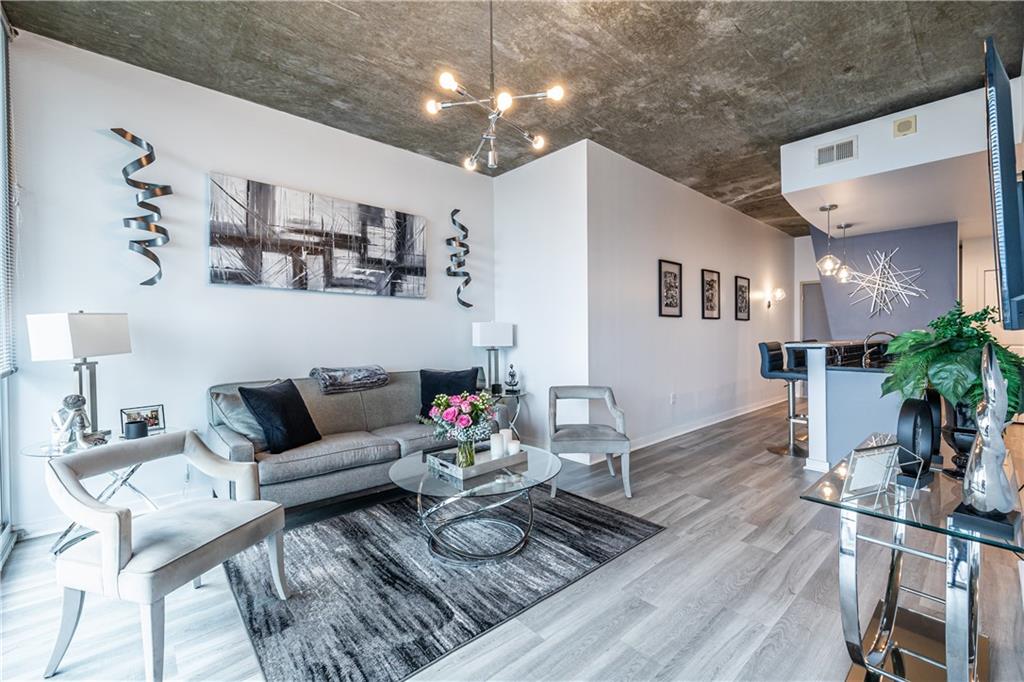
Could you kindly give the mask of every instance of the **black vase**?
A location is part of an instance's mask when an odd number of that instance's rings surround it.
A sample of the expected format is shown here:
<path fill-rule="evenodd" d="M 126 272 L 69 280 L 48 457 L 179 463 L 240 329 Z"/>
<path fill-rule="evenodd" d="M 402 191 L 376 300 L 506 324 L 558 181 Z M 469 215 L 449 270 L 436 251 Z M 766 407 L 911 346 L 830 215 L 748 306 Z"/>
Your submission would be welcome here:
<path fill-rule="evenodd" d="M 961 402 L 954 406 L 947 400 L 943 398 L 943 409 L 944 417 L 942 429 L 943 440 L 947 443 L 954 452 L 951 461 L 954 466 L 943 469 L 943 473 L 952 478 L 959 480 L 963 479 L 971 450 L 977 431 L 977 427 L 971 406 Z"/>

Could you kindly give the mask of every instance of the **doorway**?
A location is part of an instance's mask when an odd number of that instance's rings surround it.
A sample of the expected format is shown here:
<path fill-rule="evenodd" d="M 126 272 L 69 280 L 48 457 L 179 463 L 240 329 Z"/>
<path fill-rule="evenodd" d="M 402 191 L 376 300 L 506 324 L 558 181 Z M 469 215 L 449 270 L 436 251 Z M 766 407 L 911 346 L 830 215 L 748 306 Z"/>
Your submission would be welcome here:
<path fill-rule="evenodd" d="M 801 282 L 801 340 L 812 339 L 819 341 L 826 341 L 833 340 L 828 319 L 821 283 L 816 281 Z"/>

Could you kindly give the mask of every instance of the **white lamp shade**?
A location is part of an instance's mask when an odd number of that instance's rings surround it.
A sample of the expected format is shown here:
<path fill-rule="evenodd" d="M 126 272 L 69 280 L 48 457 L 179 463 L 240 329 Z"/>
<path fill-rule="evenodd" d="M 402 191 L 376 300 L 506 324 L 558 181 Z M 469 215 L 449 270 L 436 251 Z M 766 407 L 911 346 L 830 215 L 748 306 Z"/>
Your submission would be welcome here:
<path fill-rule="evenodd" d="M 472 345 L 476 347 L 494 348 L 505 347 L 514 346 L 513 335 L 514 324 L 502 322 L 477 322 L 472 324 Z"/>
<path fill-rule="evenodd" d="M 127 313 L 83 313 L 32 314 L 27 315 L 31 361 L 67 360 L 88 357 L 131 353 L 131 346 Z"/>

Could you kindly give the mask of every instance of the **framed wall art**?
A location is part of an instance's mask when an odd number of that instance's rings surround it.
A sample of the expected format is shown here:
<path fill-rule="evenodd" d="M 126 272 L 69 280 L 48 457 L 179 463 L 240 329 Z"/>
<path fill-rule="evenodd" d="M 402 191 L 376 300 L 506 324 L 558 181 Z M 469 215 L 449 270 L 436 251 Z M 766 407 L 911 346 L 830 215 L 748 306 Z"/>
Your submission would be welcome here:
<path fill-rule="evenodd" d="M 674 261 L 659 259 L 658 264 L 659 306 L 659 317 L 682 317 L 682 264 Z"/>
<path fill-rule="evenodd" d="M 707 269 L 701 269 L 701 285 L 702 319 L 720 319 L 721 292 L 720 289 L 720 272 Z"/>
<path fill-rule="evenodd" d="M 735 319 L 738 321 L 749 321 L 751 308 L 750 303 L 750 279 L 742 276 L 735 276 Z"/>

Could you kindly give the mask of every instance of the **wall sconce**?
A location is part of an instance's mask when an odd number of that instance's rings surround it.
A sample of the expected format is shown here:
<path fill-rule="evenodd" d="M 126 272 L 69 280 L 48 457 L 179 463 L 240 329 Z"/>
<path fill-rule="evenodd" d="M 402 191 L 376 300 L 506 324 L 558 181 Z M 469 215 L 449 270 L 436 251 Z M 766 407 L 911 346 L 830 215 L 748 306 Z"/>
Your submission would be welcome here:
<path fill-rule="evenodd" d="M 782 287 L 778 287 L 773 289 L 767 297 L 767 308 L 771 309 L 773 301 L 780 301 L 786 298 L 786 292 Z"/>

